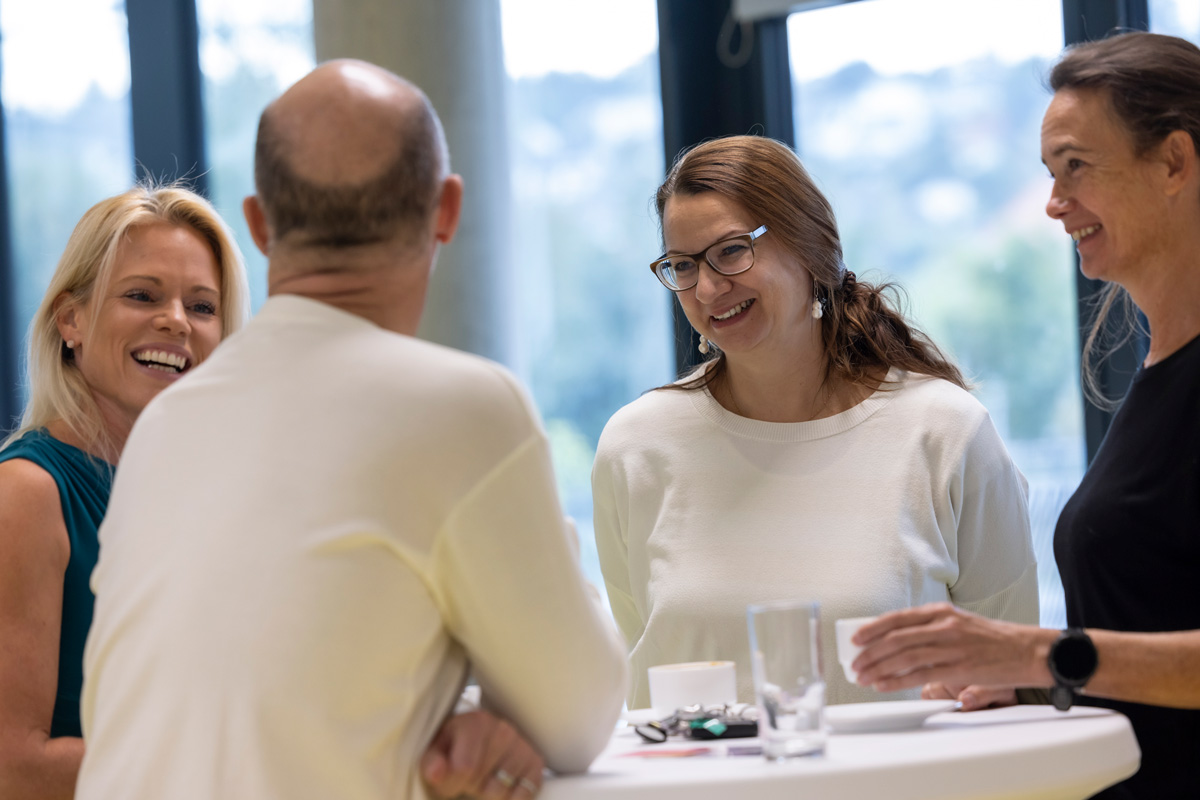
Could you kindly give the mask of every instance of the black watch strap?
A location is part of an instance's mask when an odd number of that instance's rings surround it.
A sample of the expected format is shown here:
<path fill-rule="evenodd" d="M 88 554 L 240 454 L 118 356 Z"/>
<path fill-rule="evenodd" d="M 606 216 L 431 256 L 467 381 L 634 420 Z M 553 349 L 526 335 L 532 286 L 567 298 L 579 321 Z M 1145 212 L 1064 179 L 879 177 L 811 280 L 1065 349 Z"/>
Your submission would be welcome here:
<path fill-rule="evenodd" d="M 1067 711 L 1074 702 L 1076 692 L 1084 686 L 1094 673 L 1098 665 L 1098 656 L 1093 641 L 1082 628 L 1068 628 L 1062 632 L 1057 640 L 1052 644 L 1047 658 L 1049 670 L 1056 683 L 1051 691 L 1052 704 L 1060 711 Z"/>

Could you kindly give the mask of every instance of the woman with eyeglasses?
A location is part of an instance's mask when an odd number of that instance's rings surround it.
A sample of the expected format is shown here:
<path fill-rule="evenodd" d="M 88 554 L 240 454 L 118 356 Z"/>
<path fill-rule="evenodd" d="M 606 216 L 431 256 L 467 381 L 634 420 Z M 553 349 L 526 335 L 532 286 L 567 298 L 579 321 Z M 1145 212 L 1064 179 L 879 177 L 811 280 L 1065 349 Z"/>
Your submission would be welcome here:
<path fill-rule="evenodd" d="M 1013 464 L 983 407 L 967 392 L 961 374 L 924 335 L 907 323 L 882 288 L 861 282 L 845 267 L 833 210 L 789 147 L 763 137 L 739 136 L 705 142 L 680 156 L 656 193 L 666 254 L 651 265 L 655 275 L 676 297 L 698 335 L 705 362 L 677 382 L 648 393 L 616 413 L 601 435 L 593 476 L 596 540 L 612 609 L 632 651 L 631 709 L 649 706 L 646 668 L 659 664 L 713 660 L 736 661 L 739 701 L 754 701 L 745 617 L 747 603 L 804 597 L 822 602 L 822 645 L 829 703 L 898 698 L 850 684 L 835 663 L 834 620 L 870 615 L 942 599 L 986 616 L 1032 624 L 1038 620 L 1036 568 L 1031 546 L 1025 481 Z"/>

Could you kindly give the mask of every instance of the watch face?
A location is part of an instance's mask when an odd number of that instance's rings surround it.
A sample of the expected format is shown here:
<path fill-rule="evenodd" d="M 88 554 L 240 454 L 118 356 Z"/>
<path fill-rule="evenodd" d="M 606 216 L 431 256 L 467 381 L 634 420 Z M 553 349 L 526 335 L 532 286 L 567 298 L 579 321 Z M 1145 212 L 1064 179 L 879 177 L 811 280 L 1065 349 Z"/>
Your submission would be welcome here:
<path fill-rule="evenodd" d="M 1094 673 L 1097 665 L 1097 654 L 1091 639 L 1081 632 L 1073 631 L 1067 633 L 1054 643 L 1051 654 L 1051 662 L 1057 678 L 1064 682 L 1080 686 Z"/>

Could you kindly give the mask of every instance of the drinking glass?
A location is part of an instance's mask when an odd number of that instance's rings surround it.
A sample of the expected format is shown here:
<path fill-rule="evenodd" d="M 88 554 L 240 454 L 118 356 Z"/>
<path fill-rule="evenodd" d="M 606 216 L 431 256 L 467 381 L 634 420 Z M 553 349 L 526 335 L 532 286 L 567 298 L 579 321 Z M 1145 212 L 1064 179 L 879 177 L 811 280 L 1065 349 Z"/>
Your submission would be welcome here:
<path fill-rule="evenodd" d="M 747 611 L 752 667 L 758 711 L 759 732 L 765 757 L 774 760 L 823 753 L 825 745 L 823 714 L 825 702 L 825 683 L 822 675 L 819 636 L 819 603 L 807 601 L 786 601 L 750 605 Z"/>

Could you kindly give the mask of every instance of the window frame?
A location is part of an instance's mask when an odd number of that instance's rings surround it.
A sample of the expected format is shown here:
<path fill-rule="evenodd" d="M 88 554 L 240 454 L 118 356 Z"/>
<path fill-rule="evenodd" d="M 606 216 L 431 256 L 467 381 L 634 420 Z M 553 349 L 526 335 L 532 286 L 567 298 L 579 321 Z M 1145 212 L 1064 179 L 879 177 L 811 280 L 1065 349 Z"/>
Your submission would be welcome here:
<path fill-rule="evenodd" d="M 785 16 L 741 24 L 733 18 L 732 0 L 658 0 L 665 163 L 672 164 L 681 151 L 707 138 L 757 131 L 794 146 L 792 95 Z M 197 10 L 195 0 L 126 0 L 130 47 L 135 169 L 158 178 L 188 177 L 202 192 L 207 189 Z M 19 413 L 18 370 L 23 332 L 16 330 L 15 265 L 11 251 L 9 190 L 6 155 L 0 159 L 0 407 L 0 432 L 6 431 Z M 1148 0 L 1062 0 L 1065 45 L 1100 37 L 1115 28 L 1149 30 Z M 1101 365 L 1099 375 L 1101 388 L 1110 396 L 1122 396 L 1149 344 L 1141 335 L 1128 342 Z M 698 338 L 672 298 L 677 367 L 681 372 L 698 364 Z M 1099 408 L 1085 398 L 1085 433 L 1089 464 L 1112 420 L 1113 411 Z M 1077 272 L 1078 320 L 1086 326 L 1092 301 L 1103 286 Z M 748 53 L 744 63 L 723 63 L 715 47 L 695 44 L 718 41 L 724 31 L 732 53 Z M 3 108 L 0 104 L 0 154 L 5 154 Z"/>
<path fill-rule="evenodd" d="M 745 65 L 733 68 L 722 64 L 715 47 L 695 44 L 717 41 L 723 25 L 735 25 L 732 0 L 658 0 L 664 123 L 664 148 L 667 164 L 672 164 L 680 151 L 709 138 L 755 131 L 795 146 L 792 116 L 792 91 L 785 15 L 740 24 L 740 34 L 752 31 L 754 51 Z M 1063 0 L 1064 46 L 1099 38 L 1116 28 L 1149 30 L 1148 0 Z M 1144 336 L 1136 336 L 1106 359 L 1098 369 L 1099 386 L 1107 397 L 1123 396 L 1149 345 Z M 698 337 L 671 296 L 675 323 L 677 366 L 681 373 L 699 364 Z M 1094 458 L 1115 411 L 1098 407 L 1084 395 L 1084 424 L 1088 464 Z M 1077 319 L 1082 330 L 1088 323 L 1094 302 L 1104 283 L 1088 279 L 1079 272 L 1076 253 Z"/>

